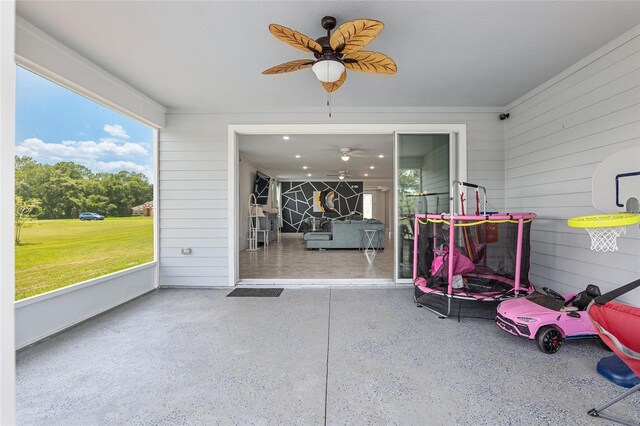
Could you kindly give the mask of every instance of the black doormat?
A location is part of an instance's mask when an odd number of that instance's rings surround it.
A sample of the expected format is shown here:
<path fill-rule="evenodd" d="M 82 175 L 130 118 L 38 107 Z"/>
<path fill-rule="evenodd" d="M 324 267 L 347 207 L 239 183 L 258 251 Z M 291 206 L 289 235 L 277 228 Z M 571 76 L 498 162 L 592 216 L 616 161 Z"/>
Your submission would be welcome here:
<path fill-rule="evenodd" d="M 237 288 L 227 295 L 227 297 L 279 297 L 283 290 L 283 288 Z"/>

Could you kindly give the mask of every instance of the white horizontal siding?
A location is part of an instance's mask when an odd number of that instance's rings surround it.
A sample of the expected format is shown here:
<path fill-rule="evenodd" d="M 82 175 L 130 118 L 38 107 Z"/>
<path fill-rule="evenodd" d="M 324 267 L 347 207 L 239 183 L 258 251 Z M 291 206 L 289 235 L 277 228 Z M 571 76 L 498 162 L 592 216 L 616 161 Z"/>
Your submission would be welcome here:
<path fill-rule="evenodd" d="M 214 208 L 195 210 L 197 209 L 171 209 L 163 210 L 161 214 L 164 219 L 182 219 L 179 225 L 181 227 L 196 227 L 200 228 L 199 222 L 197 222 L 192 225 L 184 220 L 211 219 L 209 223 L 212 226 L 228 226 L 227 215 L 224 208 L 222 208 L 222 203 L 220 203 L 220 208 Z"/>
<path fill-rule="evenodd" d="M 188 214 L 188 210 L 186 210 L 182 217 L 170 218 L 164 217 L 160 219 L 160 227 L 162 232 L 166 229 L 197 229 L 212 228 L 216 229 L 220 228 L 227 229 L 228 223 L 226 218 L 227 214 L 224 212 L 224 219 L 211 220 L 211 219 L 194 218 Z M 210 215 L 218 215 L 218 209 Z M 161 214 L 164 216 L 169 212 L 162 212 Z M 222 209 L 221 211 L 226 211 L 226 209 Z"/>
<path fill-rule="evenodd" d="M 172 180 L 163 182 L 163 190 L 222 190 L 227 191 L 227 179 L 223 180 Z"/>
<path fill-rule="evenodd" d="M 208 258 L 213 257 L 226 259 L 227 249 L 226 247 L 204 247 L 192 248 L 192 252 L 189 256 L 181 254 L 181 246 L 177 246 L 173 247 L 164 247 L 159 250 L 162 257 L 166 257 L 191 258 Z M 208 266 L 207 261 L 203 261 L 199 266 Z"/>
<path fill-rule="evenodd" d="M 167 287 L 216 287 L 227 286 L 226 282 L 228 275 L 227 268 L 218 268 L 215 272 L 216 275 L 210 274 L 212 275 L 200 276 L 196 277 L 183 275 L 177 276 L 169 276 L 163 275 L 162 282 L 163 282 L 162 286 Z M 216 274 L 223 274 L 219 276 Z"/>
<path fill-rule="evenodd" d="M 237 113 L 168 113 L 165 127 L 159 137 L 160 244 L 160 284 L 166 286 L 225 286 L 228 282 L 227 238 L 228 226 L 227 161 L 228 125 L 233 124 L 292 124 L 343 123 L 366 124 L 392 123 L 405 124 L 467 124 L 468 180 L 486 186 L 489 191 L 489 201 L 495 209 L 504 209 L 504 125 L 497 119 L 498 112 L 470 111 L 435 111 L 409 112 L 390 109 L 389 111 L 350 112 L 336 112 L 330 121 L 324 112 L 282 112 L 272 111 Z M 192 255 L 181 255 L 180 247 L 192 247 Z"/>
<path fill-rule="evenodd" d="M 557 78 L 508 106 L 511 117 L 505 123 L 505 198 L 509 210 L 532 210 L 540 216 L 533 224 L 531 234 L 531 278 L 535 285 L 552 287 L 562 292 L 582 290 L 591 282 L 606 291 L 638 278 L 640 274 L 640 231 L 637 226 L 627 228 L 626 234 L 618 238 L 618 252 L 612 253 L 590 251 L 590 239 L 585 230 L 569 228 L 566 221 L 569 217 L 599 213 L 592 205 L 591 179 L 598 164 L 611 153 L 630 147 L 640 146 L 640 28 L 635 28 L 631 33 L 591 55 L 592 63 L 582 63 L 572 72 L 561 73 L 562 78 Z M 624 300 L 640 306 L 640 291 L 625 295 Z"/>
<path fill-rule="evenodd" d="M 189 169 L 188 166 L 183 170 L 172 170 L 170 171 L 160 168 L 159 177 L 160 181 L 169 181 L 192 180 L 206 180 L 208 181 L 215 180 L 227 182 L 227 174 L 226 170 L 205 170 Z M 196 152 L 194 155 L 198 155 Z"/>

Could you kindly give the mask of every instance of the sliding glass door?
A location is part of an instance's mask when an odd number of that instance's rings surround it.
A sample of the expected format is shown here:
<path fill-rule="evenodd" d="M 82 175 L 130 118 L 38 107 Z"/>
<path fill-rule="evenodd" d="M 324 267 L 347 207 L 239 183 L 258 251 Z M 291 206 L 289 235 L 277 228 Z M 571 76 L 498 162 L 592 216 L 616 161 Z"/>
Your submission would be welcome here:
<path fill-rule="evenodd" d="M 412 278 L 413 268 L 414 236 L 414 226 L 416 214 L 449 212 L 450 186 L 454 176 L 459 176 L 456 172 L 456 154 L 455 133 L 396 133 L 395 142 L 395 164 L 397 223 L 396 235 L 397 247 L 397 281 L 405 281 Z"/>

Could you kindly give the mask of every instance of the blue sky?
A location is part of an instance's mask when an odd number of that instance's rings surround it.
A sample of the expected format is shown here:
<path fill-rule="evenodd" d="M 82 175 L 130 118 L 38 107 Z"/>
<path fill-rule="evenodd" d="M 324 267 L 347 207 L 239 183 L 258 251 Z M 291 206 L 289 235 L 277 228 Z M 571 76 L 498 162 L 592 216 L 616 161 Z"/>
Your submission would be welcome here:
<path fill-rule="evenodd" d="M 141 172 L 152 180 L 152 150 L 153 134 L 152 129 L 28 71 L 17 66 L 16 87 L 16 155 L 28 155 L 41 163 L 52 164 L 62 161 L 72 161 L 86 166 L 95 172 L 116 172 L 122 170 Z"/>

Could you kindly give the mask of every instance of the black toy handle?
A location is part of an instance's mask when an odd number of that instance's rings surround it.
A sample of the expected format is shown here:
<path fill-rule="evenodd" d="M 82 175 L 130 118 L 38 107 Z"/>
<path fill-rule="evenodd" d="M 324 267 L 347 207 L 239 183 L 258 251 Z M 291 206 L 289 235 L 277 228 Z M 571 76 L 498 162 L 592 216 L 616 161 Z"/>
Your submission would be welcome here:
<path fill-rule="evenodd" d="M 471 183 L 465 182 L 461 182 L 462 185 L 465 186 L 473 188 L 479 188 L 479 185 Z"/>
<path fill-rule="evenodd" d="M 604 294 L 595 298 L 594 303 L 599 306 L 603 305 L 619 297 L 624 294 L 629 292 L 640 286 L 640 279 L 638 279 L 625 285 Z"/>

